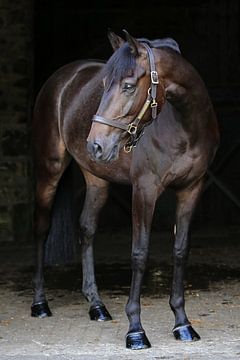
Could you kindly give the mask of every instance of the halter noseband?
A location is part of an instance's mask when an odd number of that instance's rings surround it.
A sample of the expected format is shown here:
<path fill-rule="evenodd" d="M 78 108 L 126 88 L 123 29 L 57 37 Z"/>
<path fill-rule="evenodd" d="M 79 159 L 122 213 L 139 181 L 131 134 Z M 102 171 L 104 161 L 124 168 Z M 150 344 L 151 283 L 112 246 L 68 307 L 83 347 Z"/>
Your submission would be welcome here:
<path fill-rule="evenodd" d="M 150 69 L 150 73 L 151 85 L 148 91 L 147 99 L 146 100 L 136 118 L 129 124 L 123 124 L 116 121 L 110 120 L 98 115 L 94 115 L 92 121 L 100 123 L 114 127 L 125 131 L 130 134 L 130 139 L 124 147 L 125 152 L 130 152 L 135 145 L 139 139 L 143 134 L 143 129 L 140 130 L 140 134 L 137 134 L 139 124 L 141 120 L 150 106 L 152 110 L 152 119 L 155 119 L 157 115 L 157 107 L 158 105 L 156 101 L 157 89 L 157 85 L 159 84 L 158 75 L 155 64 L 153 52 L 147 43 L 142 42 L 142 44 L 146 49 L 148 54 Z"/>

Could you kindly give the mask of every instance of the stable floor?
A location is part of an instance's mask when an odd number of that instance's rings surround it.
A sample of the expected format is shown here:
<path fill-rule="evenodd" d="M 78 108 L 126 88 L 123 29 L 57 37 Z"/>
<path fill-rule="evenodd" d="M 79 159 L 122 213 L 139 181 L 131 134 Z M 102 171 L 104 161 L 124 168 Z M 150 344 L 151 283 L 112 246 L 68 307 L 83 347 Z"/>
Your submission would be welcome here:
<path fill-rule="evenodd" d="M 175 341 L 171 332 L 174 322 L 174 318 L 168 304 L 169 292 L 171 281 L 171 264 L 172 236 L 167 232 L 160 234 L 153 232 L 152 236 L 148 266 L 143 286 L 142 305 L 142 321 L 152 347 L 146 350 L 134 351 L 125 349 L 125 337 L 128 327 L 128 323 L 124 310 L 128 295 L 131 276 L 130 265 L 130 256 L 131 242 L 130 231 L 104 232 L 98 234 L 96 241 L 96 271 L 100 292 L 113 320 L 105 323 L 90 321 L 88 315 L 88 305 L 81 293 L 81 267 L 79 263 L 66 266 L 48 267 L 46 271 L 46 287 L 49 304 L 53 313 L 52 318 L 38 319 L 29 317 L 32 298 L 31 280 L 33 269 L 33 247 L 30 243 L 18 244 L 5 243 L 1 245 L 0 266 L 1 279 L 0 284 L 0 359 L 29 360 L 49 359 L 53 360 L 98 359 L 149 359 L 153 360 L 166 359 L 190 360 L 207 359 L 240 359 L 240 227 L 217 228 L 206 228 L 193 232 L 191 253 L 187 270 L 186 291 L 186 309 L 193 326 L 201 337 L 200 341 L 191 343 Z"/>

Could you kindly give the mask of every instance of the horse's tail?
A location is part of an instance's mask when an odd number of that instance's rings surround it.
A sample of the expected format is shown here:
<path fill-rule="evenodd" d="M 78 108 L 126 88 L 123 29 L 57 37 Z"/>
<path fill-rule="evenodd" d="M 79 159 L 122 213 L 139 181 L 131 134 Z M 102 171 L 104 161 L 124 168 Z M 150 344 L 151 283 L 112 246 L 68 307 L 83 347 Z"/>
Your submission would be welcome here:
<path fill-rule="evenodd" d="M 52 210 L 50 230 L 45 245 L 45 264 L 50 265 L 71 263 L 77 260 L 76 259 L 78 238 L 78 213 L 74 196 L 74 175 L 73 160 L 64 173 L 58 185 Z"/>

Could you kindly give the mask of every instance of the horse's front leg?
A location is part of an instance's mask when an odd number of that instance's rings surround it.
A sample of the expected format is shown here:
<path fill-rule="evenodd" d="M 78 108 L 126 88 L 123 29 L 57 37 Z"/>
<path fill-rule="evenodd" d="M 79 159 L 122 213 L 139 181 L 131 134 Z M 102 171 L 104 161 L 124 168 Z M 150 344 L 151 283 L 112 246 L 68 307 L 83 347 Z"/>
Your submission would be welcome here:
<path fill-rule="evenodd" d="M 80 223 L 82 254 L 82 271 L 83 275 L 82 286 L 82 290 L 83 294 L 90 304 L 90 308 L 89 315 L 91 320 L 103 321 L 112 320 L 111 316 L 99 296 L 95 276 L 93 246 L 94 237 L 97 227 L 98 217 L 99 213 L 106 201 L 108 194 L 108 189 L 109 183 L 102 179 L 96 177 L 86 171 L 83 171 L 86 183 L 86 195 L 83 209 L 81 214 Z"/>
<path fill-rule="evenodd" d="M 175 338 L 179 340 L 186 340 L 191 341 L 200 339 L 200 337 L 192 327 L 188 319 L 185 311 L 184 288 L 184 272 L 189 250 L 189 227 L 193 213 L 196 207 L 197 201 L 201 192 L 202 186 L 202 180 L 200 182 L 189 188 L 177 193 L 176 227 L 175 240 L 173 254 L 173 277 L 172 288 L 170 298 L 170 306 L 175 316 L 175 325 L 173 331 Z"/>
<path fill-rule="evenodd" d="M 129 330 L 126 337 L 126 347 L 132 349 L 142 349 L 152 347 L 141 324 L 140 313 L 141 312 L 140 305 L 141 287 L 148 254 L 150 230 L 157 194 L 157 188 L 153 185 L 148 187 L 144 184 L 146 183 L 140 184 L 133 185 L 132 211 L 133 233 L 131 262 L 132 268 L 132 279 L 130 293 L 126 307 L 126 311 L 129 321 Z"/>

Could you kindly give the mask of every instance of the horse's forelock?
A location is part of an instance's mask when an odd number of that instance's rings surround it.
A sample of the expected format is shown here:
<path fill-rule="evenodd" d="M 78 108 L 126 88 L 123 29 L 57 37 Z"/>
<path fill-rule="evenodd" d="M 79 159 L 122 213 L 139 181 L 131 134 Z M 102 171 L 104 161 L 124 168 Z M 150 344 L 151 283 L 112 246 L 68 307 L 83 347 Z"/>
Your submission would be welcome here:
<path fill-rule="evenodd" d="M 132 75 L 136 66 L 136 59 L 133 54 L 132 54 L 129 46 L 127 42 L 116 51 L 113 54 L 108 61 L 104 67 L 103 71 L 103 75 L 106 79 L 106 86 L 108 89 L 111 85 L 113 81 L 119 82 L 120 81 L 124 78 Z"/>

